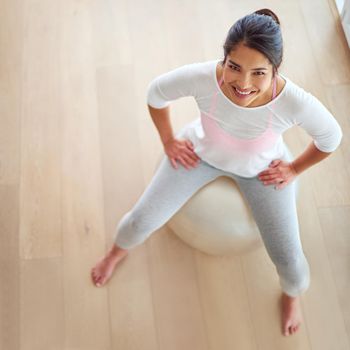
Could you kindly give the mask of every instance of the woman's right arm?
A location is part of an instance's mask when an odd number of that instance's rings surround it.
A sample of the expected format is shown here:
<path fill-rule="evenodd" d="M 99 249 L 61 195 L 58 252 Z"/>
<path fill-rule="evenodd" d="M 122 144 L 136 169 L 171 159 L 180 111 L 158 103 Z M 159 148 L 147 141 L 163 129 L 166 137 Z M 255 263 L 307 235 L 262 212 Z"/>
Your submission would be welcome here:
<path fill-rule="evenodd" d="M 173 167 L 176 169 L 178 168 L 176 161 L 178 160 L 185 168 L 189 170 L 191 166 L 195 167 L 200 159 L 195 153 L 192 144 L 190 140 L 179 140 L 174 137 L 172 128 L 170 120 L 169 106 L 160 109 L 154 108 L 148 105 L 149 112 L 154 123 L 157 129 L 164 147 L 165 152 L 169 158 Z"/>
<path fill-rule="evenodd" d="M 170 118 L 170 103 L 175 100 L 187 96 L 196 96 L 197 85 L 201 69 L 197 64 L 190 64 L 176 68 L 157 77 L 150 82 L 147 93 L 147 103 L 150 114 L 155 125 L 158 131 L 166 153 L 170 160 L 173 167 L 176 169 L 178 168 L 176 161 L 178 161 L 187 169 L 196 165 L 200 158 L 196 155 L 191 140 L 176 139 L 173 133 Z"/>
<path fill-rule="evenodd" d="M 153 122 L 157 129 L 161 140 L 163 144 L 165 154 L 168 156 L 172 166 L 177 170 L 178 166 L 176 162 L 178 160 L 188 171 L 192 167 L 196 167 L 200 159 L 194 151 L 193 143 L 189 140 L 179 140 L 174 137 L 173 130 L 170 121 L 169 110 L 169 106 L 160 109 L 151 107 L 152 106 L 148 105 L 148 110 L 151 115 Z"/>
<path fill-rule="evenodd" d="M 152 119 L 157 129 L 163 144 L 164 145 L 170 140 L 174 138 L 172 127 L 170 122 L 170 118 L 169 111 L 170 110 L 169 106 L 160 109 L 154 108 L 149 105 L 148 104 L 148 109 Z"/>

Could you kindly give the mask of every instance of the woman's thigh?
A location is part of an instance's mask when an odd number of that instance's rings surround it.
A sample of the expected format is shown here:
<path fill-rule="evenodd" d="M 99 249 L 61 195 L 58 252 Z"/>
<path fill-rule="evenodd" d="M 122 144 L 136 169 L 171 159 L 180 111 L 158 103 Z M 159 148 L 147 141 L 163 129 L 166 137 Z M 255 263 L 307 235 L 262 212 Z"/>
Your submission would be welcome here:
<path fill-rule="evenodd" d="M 249 179 L 235 176 L 235 180 L 246 199 L 251 209 L 256 222 L 269 255 L 274 263 L 284 265 L 289 264 L 298 260 L 304 258 L 300 237 L 296 203 L 296 180 L 282 189 L 276 190 L 273 185 L 264 185 L 257 177 Z"/>
<path fill-rule="evenodd" d="M 135 225 L 142 226 L 148 231 L 153 231 L 159 228 L 171 218 L 190 198 L 196 192 L 202 187 L 217 178 L 222 172 L 201 160 L 196 168 L 185 169 L 180 163 L 177 170 L 173 168 L 168 157 L 164 155 L 153 177 L 141 196 L 132 209 L 131 214 Z"/>

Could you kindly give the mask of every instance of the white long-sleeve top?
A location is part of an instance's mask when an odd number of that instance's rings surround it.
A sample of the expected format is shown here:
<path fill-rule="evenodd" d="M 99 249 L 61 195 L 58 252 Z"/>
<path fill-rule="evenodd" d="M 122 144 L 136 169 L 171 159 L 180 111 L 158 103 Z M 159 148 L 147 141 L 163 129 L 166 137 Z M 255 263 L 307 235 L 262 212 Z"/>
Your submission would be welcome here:
<path fill-rule="evenodd" d="M 285 158 L 288 152 L 282 136 L 285 131 L 295 125 L 302 127 L 311 137 L 316 147 L 322 152 L 333 152 L 340 144 L 342 137 L 342 131 L 337 121 L 325 106 L 314 96 L 303 89 L 281 74 L 286 83 L 281 92 L 271 101 L 264 105 L 256 107 L 243 107 L 236 104 L 226 97 L 220 88 L 216 76 L 216 69 L 219 59 L 210 61 L 188 64 L 177 68 L 161 75 L 152 80 L 148 86 L 147 93 L 147 102 L 151 107 L 160 109 L 168 106 L 172 101 L 185 96 L 194 96 L 199 109 L 199 114 L 195 120 L 185 125 L 179 134 L 193 143 L 195 153 L 202 159 L 217 168 L 245 177 L 254 177 L 267 168 L 272 160 Z"/>

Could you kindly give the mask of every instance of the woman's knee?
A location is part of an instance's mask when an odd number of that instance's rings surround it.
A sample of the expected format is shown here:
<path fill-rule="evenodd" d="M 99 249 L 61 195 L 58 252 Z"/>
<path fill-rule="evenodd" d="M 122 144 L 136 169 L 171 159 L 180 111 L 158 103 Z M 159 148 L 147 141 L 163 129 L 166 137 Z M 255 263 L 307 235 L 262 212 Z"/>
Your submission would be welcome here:
<path fill-rule="evenodd" d="M 127 231 L 134 236 L 142 236 L 148 234 L 149 231 L 152 230 L 152 222 L 150 216 L 136 210 L 132 210 L 127 213 L 125 222 L 123 226 L 124 226 L 126 231 Z"/>
<path fill-rule="evenodd" d="M 297 257 L 295 257 L 288 259 L 284 259 L 276 264 L 277 271 L 280 277 L 282 289 L 288 294 L 292 296 L 294 295 L 298 295 L 305 291 L 309 287 L 310 281 L 310 270 L 308 262 L 304 254 L 302 254 Z"/>
<path fill-rule="evenodd" d="M 128 211 L 122 218 L 117 226 L 117 231 L 115 241 L 118 245 L 129 248 L 130 249 L 144 242 L 149 234 L 149 229 L 148 231 L 147 226 L 142 220 L 142 216 L 138 216 L 137 214 L 132 211 Z"/>

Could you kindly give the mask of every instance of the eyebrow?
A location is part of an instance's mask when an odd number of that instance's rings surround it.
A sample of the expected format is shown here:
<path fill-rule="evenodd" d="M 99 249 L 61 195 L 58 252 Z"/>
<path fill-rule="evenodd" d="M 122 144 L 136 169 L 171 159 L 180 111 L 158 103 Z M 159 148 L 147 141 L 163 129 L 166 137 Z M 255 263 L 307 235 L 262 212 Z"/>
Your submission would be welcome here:
<path fill-rule="evenodd" d="M 263 67 L 259 68 L 255 68 L 251 70 L 257 71 L 255 70 L 269 70 L 267 68 Z M 242 67 L 240 65 L 236 63 L 229 59 L 229 62 L 238 67 Z"/>

